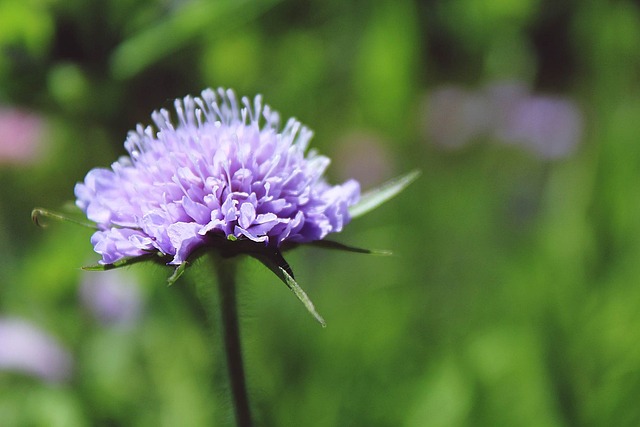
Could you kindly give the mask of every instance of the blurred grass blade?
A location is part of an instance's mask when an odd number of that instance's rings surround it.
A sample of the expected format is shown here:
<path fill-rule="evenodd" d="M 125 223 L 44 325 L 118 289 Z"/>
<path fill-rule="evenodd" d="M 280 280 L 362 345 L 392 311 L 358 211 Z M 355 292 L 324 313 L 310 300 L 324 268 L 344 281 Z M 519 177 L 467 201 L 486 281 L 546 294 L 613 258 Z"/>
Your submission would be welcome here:
<path fill-rule="evenodd" d="M 316 310 L 314 305 L 306 293 L 299 285 L 293 277 L 293 273 L 289 265 L 278 250 L 271 252 L 251 253 L 250 255 L 261 262 L 282 280 L 287 286 L 304 305 L 308 312 L 324 327 L 326 327 L 326 322 Z"/>
<path fill-rule="evenodd" d="M 369 191 L 363 194 L 358 202 L 349 208 L 349 212 L 352 218 L 355 218 L 363 215 L 374 209 L 395 196 L 403 190 L 416 179 L 417 179 L 421 171 L 415 170 L 407 174 L 389 181 L 377 188 Z"/>
<path fill-rule="evenodd" d="M 42 227 L 46 227 L 46 224 L 42 223 L 42 218 L 48 218 L 53 219 L 59 221 L 68 222 L 85 227 L 95 230 L 98 230 L 95 224 L 76 219 L 73 218 L 65 214 L 57 212 L 42 208 L 34 208 L 31 214 L 32 220 L 37 226 Z"/>
<path fill-rule="evenodd" d="M 235 0 L 215 1 L 193 0 L 184 4 L 165 19 L 129 38 L 116 47 L 110 59 L 111 74 L 117 79 L 125 79 L 133 77 L 158 61 L 178 51 L 200 35 L 205 33 L 210 37 L 212 32 L 216 32 L 221 35 L 233 28 L 251 20 L 281 0 L 267 0 L 258 2 L 247 0 Z"/>

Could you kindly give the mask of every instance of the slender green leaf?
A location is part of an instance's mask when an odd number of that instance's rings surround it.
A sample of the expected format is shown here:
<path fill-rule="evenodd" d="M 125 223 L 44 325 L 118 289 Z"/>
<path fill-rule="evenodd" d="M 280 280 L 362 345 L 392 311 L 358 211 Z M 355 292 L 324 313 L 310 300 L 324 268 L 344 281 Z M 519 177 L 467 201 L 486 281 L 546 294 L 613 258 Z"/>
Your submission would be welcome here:
<path fill-rule="evenodd" d="M 285 270 L 291 277 L 295 277 L 294 276 L 293 272 L 289 265 L 282 255 L 280 251 L 276 249 L 268 251 L 264 250 L 247 252 L 247 254 L 257 259 L 270 269 L 273 272 L 284 281 L 284 277 L 281 277 L 278 269 L 281 268 Z"/>
<path fill-rule="evenodd" d="M 379 255 L 392 255 L 392 252 L 387 250 L 366 249 L 350 246 L 334 241 L 324 239 L 307 243 L 310 245 L 319 247 L 325 249 L 339 250 L 349 252 L 368 254 Z"/>
<path fill-rule="evenodd" d="M 320 314 L 316 310 L 314 305 L 308 296 L 291 275 L 290 276 L 284 268 L 278 267 L 281 273 L 281 277 L 284 277 L 284 281 L 287 286 L 291 289 L 296 296 L 305 306 L 309 313 L 313 315 L 316 320 L 323 326 L 321 327 L 326 327 L 326 323 Z"/>
<path fill-rule="evenodd" d="M 421 171 L 415 170 L 407 174 L 389 181 L 377 188 L 369 191 L 363 194 L 358 202 L 349 208 L 349 212 L 352 218 L 355 218 L 363 215 L 374 209 L 395 196 L 403 190 L 416 179 L 417 179 Z"/>
<path fill-rule="evenodd" d="M 295 280 L 290 266 L 282 256 L 279 251 L 275 250 L 276 251 L 264 252 L 257 252 L 249 254 L 261 262 L 275 274 L 279 277 L 304 305 L 309 313 L 324 327 L 326 327 L 326 323 L 320 314 L 316 310 L 314 305 L 308 296 Z"/>
<path fill-rule="evenodd" d="M 110 270 L 124 267 L 150 260 L 158 255 L 154 253 L 150 253 L 136 257 L 131 257 L 122 259 L 110 264 L 94 264 L 82 267 L 83 270 L 88 271 L 106 271 Z"/>
<path fill-rule="evenodd" d="M 98 230 L 95 224 L 76 219 L 69 216 L 65 214 L 57 212 L 42 208 L 34 208 L 31 214 L 32 220 L 37 226 L 44 227 L 47 225 L 42 222 L 42 218 L 48 218 L 60 221 L 68 222 L 85 227 L 95 230 Z"/>

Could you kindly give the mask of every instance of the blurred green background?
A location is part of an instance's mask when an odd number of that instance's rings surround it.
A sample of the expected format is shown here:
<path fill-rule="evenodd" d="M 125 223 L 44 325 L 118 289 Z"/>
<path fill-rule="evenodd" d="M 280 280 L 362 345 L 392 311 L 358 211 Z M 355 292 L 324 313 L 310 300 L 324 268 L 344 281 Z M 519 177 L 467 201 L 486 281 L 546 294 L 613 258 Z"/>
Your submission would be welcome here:
<path fill-rule="evenodd" d="M 261 94 L 283 117 L 295 116 L 315 131 L 313 145 L 334 160 L 329 172 L 332 183 L 355 176 L 367 188 L 418 167 L 423 176 L 396 199 L 353 223 L 333 239 L 355 246 L 393 250 L 393 257 L 375 257 L 300 247 L 286 257 L 329 325 L 323 331 L 278 279 L 250 259 L 241 263 L 240 300 L 249 389 L 259 426 L 640 426 L 640 144 L 640 7 L 633 1 L 467 0 L 432 1 L 250 0 L 0 0 L 0 359 L 0 426 L 178 426 L 233 425 L 224 374 L 220 367 L 219 340 L 206 329 L 204 315 L 192 307 L 193 276 L 167 289 L 168 268 L 143 265 L 108 273 L 83 273 L 78 267 L 97 261 L 89 241 L 91 231 L 64 222 L 37 229 L 29 219 L 33 206 L 60 209 L 74 198 L 73 187 L 92 167 L 107 166 L 125 153 L 121 143 L 137 122 L 148 123 L 151 110 L 172 105 L 172 99 L 217 86 L 232 87 L 241 95 Z"/>

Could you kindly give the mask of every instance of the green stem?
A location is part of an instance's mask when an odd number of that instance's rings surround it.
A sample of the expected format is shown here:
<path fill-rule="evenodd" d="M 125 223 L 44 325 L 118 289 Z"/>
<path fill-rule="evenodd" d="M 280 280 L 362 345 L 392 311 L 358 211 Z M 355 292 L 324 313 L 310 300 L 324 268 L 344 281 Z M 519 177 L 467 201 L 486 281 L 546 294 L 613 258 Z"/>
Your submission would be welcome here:
<path fill-rule="evenodd" d="M 251 427 L 252 423 L 244 370 L 242 355 L 236 296 L 236 264 L 234 259 L 219 259 L 215 267 L 217 272 L 222 331 L 228 372 L 237 425 L 239 427 Z"/>

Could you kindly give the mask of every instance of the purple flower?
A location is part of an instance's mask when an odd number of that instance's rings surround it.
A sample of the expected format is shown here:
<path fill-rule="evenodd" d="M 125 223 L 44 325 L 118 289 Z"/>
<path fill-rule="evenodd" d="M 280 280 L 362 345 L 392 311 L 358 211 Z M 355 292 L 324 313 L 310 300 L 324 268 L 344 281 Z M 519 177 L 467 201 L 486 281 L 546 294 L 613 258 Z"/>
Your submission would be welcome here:
<path fill-rule="evenodd" d="M 433 91 L 425 102 L 424 111 L 426 118 L 424 122 L 424 132 L 427 139 L 440 147 L 450 149 L 458 149 L 464 147 L 474 139 L 482 135 L 490 126 L 490 113 L 482 96 L 455 86 L 444 86 Z"/>
<path fill-rule="evenodd" d="M 366 131 L 352 131 L 339 139 L 337 145 L 339 147 L 336 158 L 337 177 L 355 177 L 362 186 L 368 186 L 376 184 L 391 176 L 393 167 L 393 154 L 386 149 L 390 144 L 380 136 L 374 133 Z"/>
<path fill-rule="evenodd" d="M 6 106 L 0 106 L 0 164 L 7 164 L 26 165 L 34 163 L 43 158 L 46 157 L 47 141 L 45 137 L 47 125 L 43 117 L 34 112 L 29 111 Z"/>
<path fill-rule="evenodd" d="M 566 99 L 546 96 L 530 96 L 519 101 L 504 115 L 505 119 L 496 126 L 495 134 L 497 138 L 508 143 L 520 144 L 546 159 L 554 159 L 565 158 L 574 152 L 582 136 L 583 124 L 582 114 L 572 102 Z"/>
<path fill-rule="evenodd" d="M 152 118 L 157 128 L 139 126 L 128 135 L 125 145 L 129 155 L 115 162 L 110 169 L 93 169 L 75 189 L 76 203 L 99 228 L 91 238 L 95 251 L 103 256 L 101 263 L 110 264 L 127 257 L 137 257 L 154 251 L 173 258 L 169 264 L 180 265 L 198 248 L 212 243 L 213 239 L 245 240 L 276 248 L 285 242 L 304 243 L 323 239 L 329 233 L 339 231 L 351 219 L 348 208 L 359 200 L 360 187 L 356 181 L 350 180 L 341 185 L 331 186 L 322 177 L 331 160 L 313 151 L 306 152 L 312 132 L 292 117 L 281 130 L 279 115 L 256 97 L 252 103 L 245 97 L 240 108 L 233 90 L 208 90 L 195 98 L 189 96 L 175 102 L 177 122 L 173 121 L 169 112 L 164 110 L 154 112 Z"/>
<path fill-rule="evenodd" d="M 18 318 L 0 318 L 0 370 L 6 370 L 17 371 L 33 375 L 47 381 L 58 382 L 68 379 L 72 370 L 72 357 L 55 339 L 35 326 Z"/>
<path fill-rule="evenodd" d="M 492 84 L 477 92 L 470 92 L 455 86 L 447 86 L 435 90 L 429 99 L 425 111 L 426 136 L 437 145 L 449 148 L 461 148 L 474 139 L 488 136 L 505 144 L 516 145 L 527 149 L 544 159 L 558 159 L 568 157 L 576 150 L 583 133 L 583 117 L 577 106 L 569 98 L 534 95 L 524 83 L 506 81 Z"/>

